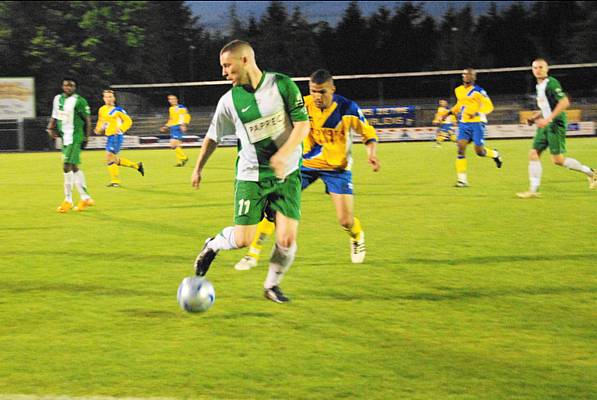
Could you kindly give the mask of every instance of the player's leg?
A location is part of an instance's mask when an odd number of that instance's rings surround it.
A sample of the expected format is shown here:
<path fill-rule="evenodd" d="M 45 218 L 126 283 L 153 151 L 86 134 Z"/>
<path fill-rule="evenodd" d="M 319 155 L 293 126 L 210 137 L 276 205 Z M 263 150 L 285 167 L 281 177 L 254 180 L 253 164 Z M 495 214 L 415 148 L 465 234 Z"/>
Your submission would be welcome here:
<path fill-rule="evenodd" d="M 114 145 L 111 151 L 114 155 L 116 160 L 116 165 L 124 167 L 132 168 L 136 170 L 144 177 L 144 168 L 142 162 L 135 162 L 123 157 L 119 156 L 122 145 L 124 138 L 123 134 L 115 135 L 109 137 L 114 139 Z"/>
<path fill-rule="evenodd" d="M 64 185 L 63 183 L 64 191 L 64 199 L 61 204 L 57 207 L 57 211 L 61 213 L 66 213 L 73 207 L 73 203 L 72 194 L 74 183 L 74 174 L 72 170 L 72 164 L 67 161 L 72 150 L 68 148 L 73 146 L 72 144 L 67 146 L 63 146 L 63 156 L 64 160 L 63 167 Z"/>
<path fill-rule="evenodd" d="M 474 123 L 473 127 L 473 141 L 475 145 L 475 151 L 477 155 L 481 157 L 485 157 L 493 159 L 498 169 L 502 167 L 503 162 L 502 158 L 497 149 L 489 149 L 485 147 L 484 139 L 486 128 L 484 123 Z"/>
<path fill-rule="evenodd" d="M 95 204 L 94 200 L 91 197 L 88 190 L 84 173 L 81 169 L 78 168 L 78 165 L 74 164 L 72 169 L 74 178 L 74 185 L 77 189 L 80 196 L 80 200 L 74 208 L 75 211 L 82 211 L 86 209 L 86 208 Z"/>
<path fill-rule="evenodd" d="M 363 263 L 366 254 L 365 243 L 365 235 L 360 222 L 354 215 L 354 200 L 352 179 L 352 175 L 351 171 L 344 171 L 342 172 L 328 172 L 322 173 L 322 178 L 326 186 L 326 190 L 330 195 L 335 207 L 337 220 L 350 237 L 350 249 L 351 259 L 353 263 Z"/>
<path fill-rule="evenodd" d="M 180 126 L 173 126 L 169 128 L 171 137 L 170 144 L 171 148 L 175 151 L 177 162 L 174 166 L 180 167 L 184 166 L 187 162 L 188 158 L 182 148 L 183 133 Z"/>
<path fill-rule="evenodd" d="M 540 197 L 539 188 L 541 183 L 542 173 L 542 165 L 540 159 L 541 154 L 548 146 L 547 128 L 537 128 L 533 141 L 532 147 L 529 153 L 529 163 L 528 167 L 529 181 L 529 190 L 523 192 L 515 193 L 518 197 L 523 199 Z"/>
<path fill-rule="evenodd" d="M 468 187 L 467 170 L 467 160 L 465 155 L 466 153 L 466 148 L 469 142 L 465 139 L 459 138 L 457 142 L 457 156 L 455 164 L 457 175 L 457 183 L 454 185 L 457 187 Z"/>
<path fill-rule="evenodd" d="M 272 235 L 275 229 L 275 211 L 267 206 L 265 212 L 266 215 L 257 226 L 257 228 L 254 239 L 249 247 L 248 253 L 235 265 L 235 269 L 242 271 L 243 270 L 248 270 L 258 265 L 263 246 L 268 237 Z M 319 171 L 310 169 L 303 168 L 301 171 L 301 179 L 302 191 L 319 178 Z"/>
<path fill-rule="evenodd" d="M 441 126 L 437 129 L 436 134 L 435 143 L 435 147 L 440 147 L 442 143 L 445 139 L 444 133 Z"/>
<path fill-rule="evenodd" d="M 269 195 L 270 207 L 276 211 L 276 242 L 274 246 L 270 260 L 268 273 L 264 283 L 264 296 L 268 299 L 278 303 L 281 303 L 289 301 L 288 297 L 283 294 L 280 285 L 282 279 L 293 263 L 297 249 L 296 241 L 300 216 L 301 188 L 301 179 L 299 171 L 298 170 L 286 177 L 284 181 L 276 184 L 276 188 L 274 192 Z"/>
<path fill-rule="evenodd" d="M 196 275 L 202 276 L 206 274 L 214 258 L 220 250 L 228 250 L 240 248 L 248 246 L 252 241 L 255 235 L 256 227 L 262 216 L 267 200 L 263 195 L 263 190 L 259 182 L 243 181 L 236 181 L 235 187 L 234 210 L 234 216 L 235 225 L 224 228 L 222 231 L 213 237 L 206 240 L 195 261 L 195 269 Z"/>
<path fill-rule="evenodd" d="M 269 266 L 268 273 L 264 282 L 264 296 L 268 299 L 278 303 L 288 302 L 289 298 L 284 295 L 280 287 L 281 282 L 286 273 L 290 268 L 294 260 L 297 249 L 296 239 L 298 228 L 298 220 L 285 216 L 280 212 L 276 212 L 276 242 L 272 251 Z"/>
<path fill-rule="evenodd" d="M 272 217 L 268 216 L 264 217 L 257 225 L 254 237 L 249 247 L 248 253 L 235 265 L 235 269 L 241 271 L 248 270 L 257 266 L 260 258 L 263 246 L 266 241 L 275 231 L 275 212 Z"/>
<path fill-rule="evenodd" d="M 591 168 L 585 165 L 573 158 L 565 156 L 566 150 L 565 133 L 565 127 L 553 123 L 546 128 L 549 147 L 552 158 L 552 162 L 556 165 L 568 168 L 568 169 L 585 174 L 589 180 L 589 186 L 592 190 L 596 186 L 595 181 L 596 172 Z"/>

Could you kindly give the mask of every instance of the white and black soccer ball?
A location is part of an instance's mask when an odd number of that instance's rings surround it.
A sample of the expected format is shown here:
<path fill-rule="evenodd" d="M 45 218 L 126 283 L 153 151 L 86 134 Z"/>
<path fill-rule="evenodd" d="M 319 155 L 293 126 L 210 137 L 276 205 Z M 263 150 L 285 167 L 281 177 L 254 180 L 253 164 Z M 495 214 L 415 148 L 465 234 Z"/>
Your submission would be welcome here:
<path fill-rule="evenodd" d="M 196 277 L 188 277 L 184 278 L 178 289 L 177 296 L 178 302 L 181 308 L 187 312 L 198 313 L 207 311 L 213 304 L 215 300 L 215 291 L 213 285 L 207 280 L 203 278 L 195 276 Z"/>

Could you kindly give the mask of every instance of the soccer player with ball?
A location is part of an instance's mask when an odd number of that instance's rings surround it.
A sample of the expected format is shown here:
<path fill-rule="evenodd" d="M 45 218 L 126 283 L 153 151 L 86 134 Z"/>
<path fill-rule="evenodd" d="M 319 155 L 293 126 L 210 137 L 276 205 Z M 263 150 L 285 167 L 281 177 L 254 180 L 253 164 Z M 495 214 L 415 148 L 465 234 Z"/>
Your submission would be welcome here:
<path fill-rule="evenodd" d="M 380 163 L 377 157 L 377 136 L 375 130 L 367 121 L 358 105 L 353 101 L 334 93 L 336 89 L 332 76 L 328 70 L 316 70 L 310 77 L 309 86 L 310 95 L 305 97 L 305 103 L 311 122 L 310 132 L 303 144 L 303 163 L 301 169 L 303 190 L 319 179 L 324 182 L 326 190 L 335 206 L 338 222 L 350 237 L 350 247 L 351 261 L 358 264 L 364 262 L 366 253 L 365 244 L 365 235 L 359 219 L 354 216 L 354 200 L 352 180 L 352 136 L 357 133 L 367 148 L 367 160 L 374 172 L 380 170 Z M 273 223 L 265 219 L 258 225 L 258 230 L 247 254 L 234 266 L 238 270 L 247 270 L 257 265 L 263 242 L 274 230 Z"/>
<path fill-rule="evenodd" d="M 207 239 L 195 262 L 195 275 L 204 276 L 219 251 L 247 247 L 255 235 L 257 225 L 263 216 L 266 206 L 276 211 L 276 243 L 270 259 L 269 271 L 264 283 L 264 297 L 280 304 L 289 300 L 280 289 L 280 282 L 294 261 L 297 248 L 296 240 L 300 216 L 301 180 L 299 169 L 301 157 L 301 143 L 310 131 L 308 117 L 300 90 L 290 78 L 284 75 L 260 70 L 256 63 L 254 51 L 249 43 L 235 39 L 220 50 L 221 73 L 234 85 L 219 101 L 212 121 L 204 140 L 192 176 L 192 186 L 199 189 L 204 167 L 223 136 L 235 134 L 240 142 L 236 171 L 234 210 L 234 226 L 228 226 L 212 238 Z"/>

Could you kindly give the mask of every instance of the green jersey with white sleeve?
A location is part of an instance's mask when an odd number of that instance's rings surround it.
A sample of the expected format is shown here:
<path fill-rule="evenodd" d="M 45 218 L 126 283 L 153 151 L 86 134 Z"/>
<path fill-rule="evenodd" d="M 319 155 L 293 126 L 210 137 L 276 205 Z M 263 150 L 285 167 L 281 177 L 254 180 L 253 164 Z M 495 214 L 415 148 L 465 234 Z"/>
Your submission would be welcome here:
<path fill-rule="evenodd" d="M 548 118 L 556 107 L 559 101 L 566 96 L 566 95 L 557 79 L 550 76 L 539 84 L 536 85 L 537 97 L 537 104 L 541 111 L 543 118 Z M 558 120 L 560 122 L 566 123 L 566 114 L 562 112 L 554 118 L 554 121 Z"/>
<path fill-rule="evenodd" d="M 57 127 L 62 137 L 63 145 L 66 146 L 76 142 L 81 143 L 85 135 L 84 131 L 85 127 L 85 121 L 86 117 L 90 116 L 90 108 L 86 100 L 77 94 L 73 94 L 67 97 L 63 94 L 54 96 L 53 105 L 52 118 L 57 119 Z"/>
<path fill-rule="evenodd" d="M 270 157 L 287 141 L 293 128 L 293 122 L 308 121 L 308 116 L 300 90 L 294 82 L 287 76 L 280 73 L 264 72 L 256 89 L 246 86 L 238 85 L 229 90 L 219 101 L 214 115 L 206 136 L 219 143 L 225 135 L 236 135 L 239 140 L 238 156 L 236 166 L 236 179 L 241 180 L 258 182 L 275 176 L 269 164 Z M 299 168 L 302 154 L 302 147 L 298 145 L 291 155 L 284 178 Z"/>

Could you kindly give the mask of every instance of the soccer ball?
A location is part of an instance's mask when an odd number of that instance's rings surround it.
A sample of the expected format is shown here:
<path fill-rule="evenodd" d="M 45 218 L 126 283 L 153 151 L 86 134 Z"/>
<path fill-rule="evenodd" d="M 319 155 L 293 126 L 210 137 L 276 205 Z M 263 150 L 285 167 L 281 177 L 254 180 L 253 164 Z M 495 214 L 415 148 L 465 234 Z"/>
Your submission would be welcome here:
<path fill-rule="evenodd" d="M 205 279 L 200 277 L 186 277 L 183 280 L 178 289 L 177 297 L 180 307 L 187 312 L 198 313 L 207 311 L 213 304 L 215 300 L 215 293 L 213 285 Z"/>

